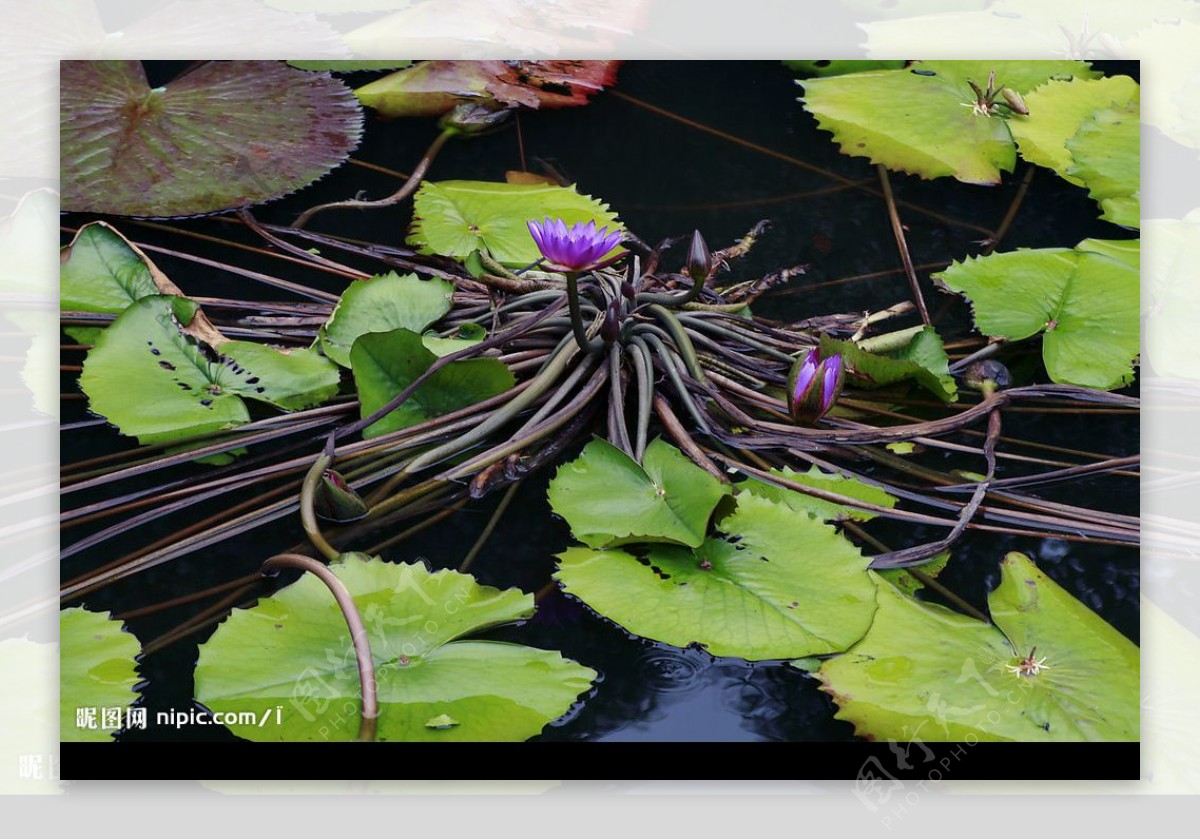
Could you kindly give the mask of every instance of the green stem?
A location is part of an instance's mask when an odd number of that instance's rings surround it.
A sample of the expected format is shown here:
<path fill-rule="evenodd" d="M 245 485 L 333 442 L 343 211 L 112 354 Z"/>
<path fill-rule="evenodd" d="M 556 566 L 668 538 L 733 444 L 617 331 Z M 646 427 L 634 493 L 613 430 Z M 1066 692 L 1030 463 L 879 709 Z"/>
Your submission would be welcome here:
<path fill-rule="evenodd" d="M 551 386 L 574 356 L 576 349 L 569 341 L 564 341 L 555 351 L 548 363 L 521 393 L 492 414 L 488 419 L 458 438 L 428 451 L 417 457 L 406 469 L 405 473 L 413 473 L 458 453 L 481 441 L 498 428 L 509 422 Z"/>
<path fill-rule="evenodd" d="M 329 560 L 336 560 L 341 554 L 323 537 L 314 509 L 315 493 L 325 471 L 333 461 L 333 439 L 332 434 L 327 440 L 325 450 L 317 457 L 308 471 L 302 483 L 300 493 L 300 514 L 303 527 L 313 545 Z"/>
<path fill-rule="evenodd" d="M 609 429 L 609 441 L 633 458 L 633 448 L 630 441 L 625 418 L 624 391 L 624 382 L 621 376 L 621 363 L 622 351 L 619 343 L 610 344 L 608 361 L 610 390 L 608 419 Z"/>
<path fill-rule="evenodd" d="M 683 381 L 679 368 L 676 364 L 675 355 L 652 330 L 657 328 L 642 324 L 630 339 L 635 343 L 644 340 L 657 354 L 676 392 L 698 429 L 706 434 L 711 434 L 710 426 L 696 405 Z"/>
<path fill-rule="evenodd" d="M 644 342 L 634 336 L 628 344 L 627 351 L 635 369 L 638 399 L 637 423 L 634 444 L 634 459 L 641 464 L 647 443 L 648 429 L 654 392 L 654 372 L 649 350 Z"/>
<path fill-rule="evenodd" d="M 767 345 L 739 330 L 711 323 L 710 319 L 705 319 L 687 315 L 679 315 L 681 322 L 700 331 L 715 334 L 745 345 L 777 360 L 790 364 L 796 360 L 794 356 Z"/>
<path fill-rule="evenodd" d="M 568 301 L 572 328 L 576 342 L 581 350 L 586 353 L 595 350 L 599 346 L 598 342 L 594 343 L 588 338 L 586 329 L 583 324 L 578 287 L 578 272 L 567 272 L 567 283 Z"/>
<path fill-rule="evenodd" d="M 344 584 L 329 568 L 306 556 L 295 554 L 280 554 L 269 558 L 262 566 L 264 573 L 280 567 L 296 568 L 314 574 L 329 588 L 342 612 L 350 632 L 358 666 L 362 704 L 362 716 L 358 737 L 359 741 L 374 741 L 379 711 L 374 665 L 367 630 L 351 594 Z"/>
<path fill-rule="evenodd" d="M 692 342 L 682 325 L 679 319 L 673 312 L 658 304 L 654 304 L 649 307 L 649 311 L 662 322 L 675 344 L 678 352 L 691 376 L 701 385 L 708 384 L 704 372 L 700 365 Z"/>

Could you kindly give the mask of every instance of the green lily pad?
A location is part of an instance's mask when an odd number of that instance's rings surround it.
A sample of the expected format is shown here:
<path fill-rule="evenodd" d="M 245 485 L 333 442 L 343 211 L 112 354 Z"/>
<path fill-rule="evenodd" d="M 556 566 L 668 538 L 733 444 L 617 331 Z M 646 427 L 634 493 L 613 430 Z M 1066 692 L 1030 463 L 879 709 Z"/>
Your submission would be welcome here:
<path fill-rule="evenodd" d="M 945 551 L 930 558 L 924 563 L 913 567 L 879 570 L 878 575 L 911 596 L 925 587 L 924 583 L 912 574 L 912 569 L 918 569 L 926 575 L 936 578 L 947 566 L 951 556 L 950 551 Z"/>
<path fill-rule="evenodd" d="M 75 607 L 60 612 L 60 721 L 62 741 L 111 741 L 115 730 L 124 726 L 125 709 L 139 697 L 133 686 L 140 680 L 136 671 L 136 661 L 141 652 L 140 644 L 134 636 L 122 629 L 122 623 L 106 615 Z M 120 709 L 120 723 L 113 722 L 105 729 L 104 709 Z M 89 725 L 89 718 L 95 721 L 95 727 Z"/>
<path fill-rule="evenodd" d="M 1081 180 L 1068 173 L 1076 162 L 1066 144 L 1096 112 L 1137 99 L 1139 95 L 1139 85 L 1126 75 L 1096 79 L 1050 80 L 1024 97 L 1030 112 L 1028 116 L 1014 117 L 1009 122 L 1009 128 L 1022 157 L 1031 162 L 1051 169 L 1076 185 L 1082 185 Z M 1134 161 L 1136 165 L 1137 158 L 1135 149 Z"/>
<path fill-rule="evenodd" d="M 128 242 L 106 223 L 98 222 L 83 226 L 67 248 L 60 272 L 60 307 L 66 311 L 121 313 L 133 302 L 145 296 L 161 294 L 146 260 L 129 246 Z"/>
<path fill-rule="evenodd" d="M 1023 741 L 1127 741 L 1139 738 L 1139 649 L 1048 578 L 1022 554 L 1010 553 L 1001 565 L 1001 584 L 988 598 L 994 626 L 957 614 L 939 605 L 917 601 L 880 578 L 876 616 L 866 636 L 844 654 L 827 660 L 818 672 L 826 690 L 839 706 L 838 718 L 852 722 L 858 734 L 875 739 L 942 741 L 1006 740 Z"/>
<path fill-rule="evenodd" d="M 221 61 L 206 63 L 163 87 L 150 89 L 140 61 L 63 61 L 60 74 L 62 206 L 64 210 L 155 217 L 189 216 L 243 207 L 277 198 L 302 188 L 341 164 L 358 143 L 362 122 L 361 108 L 351 93 L 338 79 L 270 61 Z"/>
<path fill-rule="evenodd" d="M 486 331 L 481 325 L 470 323 L 463 323 L 451 336 L 441 337 L 431 333 L 427 333 L 422 336 L 422 341 L 426 348 L 439 357 L 458 352 L 481 343 L 486 338 Z"/>
<path fill-rule="evenodd" d="M 739 494 L 737 510 L 721 522 L 720 529 L 738 540 L 708 539 L 694 551 L 681 546 L 655 545 L 636 556 L 623 550 L 574 547 L 562 552 L 555 577 L 570 594 L 633 634 L 682 647 L 699 643 L 712 655 L 740 657 L 751 660 L 795 658 L 844 650 L 865 634 L 874 610 L 874 586 L 866 572 L 869 560 L 831 526 L 753 494 Z"/>
<path fill-rule="evenodd" d="M 845 520 L 866 521 L 876 517 L 875 513 L 828 501 L 790 489 L 771 485 L 763 481 L 753 478 L 739 485 L 739 493 L 749 493 L 784 505 L 794 510 L 824 521 L 841 521 Z M 835 493 L 879 506 L 891 508 L 895 503 L 895 498 L 880 488 L 855 479 L 824 472 L 814 466 L 805 473 L 796 472 L 787 467 L 770 470 L 771 474 L 792 482 Z"/>
<path fill-rule="evenodd" d="M 1013 171 L 1016 151 L 1004 117 L 976 113 L 970 105 L 976 98 L 967 80 L 985 88 L 991 69 L 996 71 L 996 87 L 1008 87 L 1023 95 L 1054 75 L 1095 76 L 1084 62 L 1064 61 L 919 61 L 912 69 L 881 70 L 801 81 L 804 107 L 816 117 L 820 128 L 831 131 L 844 154 L 865 157 L 888 168 L 930 178 L 952 176 L 967 183 L 994 184 L 1000 181 L 1002 171 Z"/>
<path fill-rule="evenodd" d="M 971 300 L 977 327 L 988 335 L 1017 341 L 1043 332 L 1043 360 L 1053 381 L 1103 389 L 1117 388 L 1133 380 L 1132 362 L 1139 353 L 1139 272 L 1125 261 L 1088 250 L 1038 249 L 994 254 L 955 263 L 934 278 L 953 291 L 966 295 Z"/>
<path fill-rule="evenodd" d="M 822 356 L 839 353 L 847 367 L 847 376 L 852 383 L 860 387 L 876 388 L 911 379 L 942 400 L 953 403 L 957 398 L 957 385 L 948 372 L 948 360 L 939 335 L 932 328 L 926 327 L 915 335 L 908 345 L 901 349 L 885 355 L 867 352 L 851 340 L 838 340 L 822 334 L 820 342 Z"/>
<path fill-rule="evenodd" d="M 1103 219 L 1125 227 L 1136 228 L 1140 226 L 1140 140 L 1139 103 L 1135 98 L 1121 106 L 1098 111 L 1083 124 L 1067 145 L 1075 163 L 1067 172 L 1088 188 L 1090 197 L 1100 204 Z"/>
<path fill-rule="evenodd" d="M 365 429 L 363 435 L 368 438 L 411 426 L 480 402 L 514 387 L 516 378 L 503 363 L 495 359 L 469 359 L 451 362 L 436 372 L 399 407 Z M 406 388 L 429 368 L 438 357 L 423 344 L 421 335 L 406 329 L 399 329 L 384 333 L 367 333 L 356 340 L 349 356 L 359 396 L 362 418 L 371 415 Z"/>
<path fill-rule="evenodd" d="M 577 192 L 573 188 L 541 184 L 514 184 L 473 181 L 424 182 L 414 198 L 414 219 L 407 241 L 424 254 L 438 254 L 465 260 L 474 250 L 484 251 L 506 266 L 523 267 L 542 257 L 528 229 L 526 221 L 561 218 L 567 225 L 594 220 L 598 226 L 611 230 L 624 230 L 606 204 Z"/>
<path fill-rule="evenodd" d="M 134 302 L 98 337 L 83 366 L 79 384 L 89 399 L 89 408 L 144 444 L 168 442 L 240 425 L 250 418 L 242 397 L 266 402 L 290 410 L 317 405 L 337 392 L 339 381 L 338 368 L 315 352 L 301 349 L 286 352 L 248 342 L 228 340 L 217 352 L 182 331 L 181 325 L 191 322 L 199 308 L 192 300 L 172 295 L 153 295 Z"/>
<path fill-rule="evenodd" d="M 1093 238 L 1082 240 L 1076 247 L 1077 251 L 1088 251 L 1101 254 L 1123 262 L 1136 270 L 1140 270 L 1141 264 L 1141 251 L 1139 239 L 1116 240 L 1105 240 Z"/>
<path fill-rule="evenodd" d="M 596 672 L 552 652 L 509 643 L 463 640 L 488 628 L 529 618 L 535 610 L 532 596 L 515 589 L 500 590 L 477 584 L 473 577 L 446 570 L 431 574 L 422 564 L 393 564 L 360 555 L 345 555 L 329 567 L 352 595 L 365 624 L 374 662 L 380 709 L 376 739 L 383 741 L 521 741 L 539 733 L 547 723 L 563 715 L 596 678 Z M 360 678 L 344 617 L 324 583 L 308 574 L 250 609 L 236 609 L 200 648 L 195 674 L 196 699 L 216 712 L 279 708 L 266 724 L 229 724 L 233 734 L 255 741 L 344 741 L 356 739 L 361 711 Z M 446 716 L 458 724 L 444 727 L 428 725 Z"/>
<path fill-rule="evenodd" d="M 656 439 L 646 448 L 641 466 L 621 450 L 602 440 L 591 440 L 578 458 L 560 467 L 549 486 L 548 497 L 553 511 L 566 519 L 576 538 L 593 549 L 639 542 L 665 542 L 697 547 L 704 543 L 708 521 L 717 503 L 732 491 L 729 487 L 692 462 L 678 450 L 661 439 Z"/>
<path fill-rule="evenodd" d="M 394 271 L 350 283 L 320 334 L 320 345 L 327 356 L 344 367 L 350 366 L 350 352 L 356 338 L 367 333 L 380 333 L 402 328 L 420 333 L 450 310 L 453 297 L 453 285 L 443 280 L 420 280 L 415 274 L 397 275 Z"/>
<path fill-rule="evenodd" d="M 834 76 L 873 70 L 901 69 L 907 63 L 902 60 L 783 60 L 783 64 L 790 69 L 797 72 L 820 77 Z"/>

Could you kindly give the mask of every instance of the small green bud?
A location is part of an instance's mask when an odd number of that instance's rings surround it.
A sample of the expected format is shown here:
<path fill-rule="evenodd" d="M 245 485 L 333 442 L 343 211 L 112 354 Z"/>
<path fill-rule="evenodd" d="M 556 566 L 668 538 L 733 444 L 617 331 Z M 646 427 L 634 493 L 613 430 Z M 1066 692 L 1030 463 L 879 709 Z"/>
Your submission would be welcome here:
<path fill-rule="evenodd" d="M 326 469 L 323 473 L 320 482 L 317 486 L 313 502 L 316 514 L 326 520 L 336 522 L 347 522 L 361 519 L 367 515 L 369 508 L 359 495 L 352 489 L 341 475 L 334 470 Z"/>
<path fill-rule="evenodd" d="M 456 106 L 440 118 L 439 125 L 443 130 L 452 129 L 463 135 L 470 136 L 487 133 L 502 128 L 512 114 L 514 109 L 499 107 L 491 100 L 484 102 L 465 102 Z"/>
<path fill-rule="evenodd" d="M 1008 106 L 1016 113 L 1023 115 L 1029 115 L 1029 109 L 1020 94 L 1008 87 L 1002 89 L 1001 93 Z"/>

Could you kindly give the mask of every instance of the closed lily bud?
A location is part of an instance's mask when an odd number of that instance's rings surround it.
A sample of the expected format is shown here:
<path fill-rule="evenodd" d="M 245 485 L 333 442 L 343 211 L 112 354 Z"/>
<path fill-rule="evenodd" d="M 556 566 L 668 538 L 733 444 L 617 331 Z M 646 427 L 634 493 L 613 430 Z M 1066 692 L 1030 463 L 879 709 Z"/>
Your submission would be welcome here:
<path fill-rule="evenodd" d="M 339 473 L 328 468 L 323 473 L 314 495 L 313 503 L 316 514 L 326 520 L 336 522 L 348 522 L 363 518 L 369 512 L 369 508 L 359 495 L 353 490 Z"/>
<path fill-rule="evenodd" d="M 441 117 L 439 124 L 440 128 L 456 130 L 460 135 L 472 136 L 487 133 L 503 127 L 512 115 L 515 109 L 500 107 L 490 102 L 467 102 L 457 105 Z"/>
<path fill-rule="evenodd" d="M 1023 115 L 1028 115 L 1029 111 L 1028 107 L 1020 94 L 1013 90 L 1007 87 L 1002 89 L 1001 93 L 1008 106 L 1016 113 Z"/>
<path fill-rule="evenodd" d="M 962 383 L 968 387 L 986 394 L 990 394 L 996 390 L 1006 388 L 1011 385 L 1012 380 L 1010 372 L 1004 364 L 995 360 L 988 359 L 972 363 L 962 374 Z"/>
<path fill-rule="evenodd" d="M 611 343 L 617 340 L 620 334 L 621 322 L 621 304 L 619 299 L 613 299 L 608 306 L 599 333 L 601 338 L 607 343 Z"/>
<path fill-rule="evenodd" d="M 712 257 L 706 242 L 697 229 L 693 234 L 688 257 L 686 271 L 694 283 L 703 284 L 707 279 L 712 268 Z"/>
<path fill-rule="evenodd" d="M 822 359 L 819 348 L 813 348 L 807 355 L 797 360 L 789 376 L 788 391 L 788 405 L 792 418 L 797 424 L 810 425 L 825 415 L 833 406 L 841 391 L 844 379 L 844 367 L 840 354 L 833 354 Z"/>

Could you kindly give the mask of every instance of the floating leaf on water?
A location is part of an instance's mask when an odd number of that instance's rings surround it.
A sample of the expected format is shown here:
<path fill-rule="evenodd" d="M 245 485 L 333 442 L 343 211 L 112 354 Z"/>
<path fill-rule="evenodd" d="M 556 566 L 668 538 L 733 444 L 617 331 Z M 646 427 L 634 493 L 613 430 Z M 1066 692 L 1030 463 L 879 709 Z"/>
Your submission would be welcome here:
<path fill-rule="evenodd" d="M 942 741 L 1004 740 L 1025 741 L 1133 741 L 1139 737 L 1139 649 L 1046 576 L 1025 555 L 1010 553 L 1001 565 L 1001 585 L 988 597 L 994 627 L 937 605 L 916 600 L 880 578 L 877 613 L 866 636 L 842 655 L 826 660 L 818 674 L 839 708 L 838 718 L 852 722 L 858 734 L 875 739 Z"/>
<path fill-rule="evenodd" d="M 413 425 L 483 401 L 515 386 L 515 376 L 500 360 L 487 358 L 454 361 L 437 371 L 399 407 L 365 429 L 363 435 L 368 438 Z M 349 356 L 359 396 L 361 416 L 366 418 L 404 390 L 433 364 L 437 357 L 423 342 L 422 337 L 411 330 L 399 329 L 384 333 L 367 333 L 356 340 Z"/>
<path fill-rule="evenodd" d="M 614 83 L 619 61 L 544 60 L 498 61 L 431 60 L 422 62 L 372 82 L 354 91 L 361 102 L 388 118 L 441 116 L 460 104 L 470 102 L 488 102 L 497 107 L 559 108 L 587 104 L 588 98 Z"/>
<path fill-rule="evenodd" d="M 678 450 L 659 438 L 647 446 L 641 466 L 621 450 L 603 440 L 592 440 L 578 458 L 561 466 L 549 486 L 548 497 L 554 512 L 566 519 L 576 538 L 593 549 L 639 542 L 665 542 L 697 547 L 704 541 L 710 516 L 719 501 L 731 493 L 731 488 L 697 466 Z"/>
<path fill-rule="evenodd" d="M 191 216 L 250 206 L 285 195 L 306 186 L 343 162 L 358 143 L 362 125 L 361 109 L 347 87 L 327 74 L 305 72 L 275 61 L 220 61 L 206 63 L 163 87 L 150 89 L 140 61 L 63 61 L 60 74 L 62 201 L 63 210 L 149 217 Z"/>
<path fill-rule="evenodd" d="M 1089 70 L 1087 63 L 1071 61 L 926 61 L 910 69 L 880 70 L 802 81 L 804 108 L 815 115 L 821 128 L 832 132 L 844 155 L 865 157 L 888 168 L 929 178 L 951 176 L 968 183 L 999 184 L 1002 172 L 1012 172 L 1017 152 L 1005 119 L 998 114 L 983 115 L 971 107 L 976 97 L 968 82 L 984 87 L 991 71 L 996 70 L 996 83 L 1023 95 L 1058 73 L 1086 77 L 1100 75 Z"/>
<path fill-rule="evenodd" d="M 1139 98 L 1139 85 L 1126 75 L 1096 79 L 1075 78 L 1068 80 L 1050 80 L 1025 96 L 1031 114 L 1026 118 L 1010 120 L 1009 128 L 1023 158 L 1030 162 L 1049 168 L 1076 185 L 1082 185 L 1082 181 L 1068 173 L 1075 162 L 1066 144 L 1096 112 Z M 1133 161 L 1136 168 L 1137 154 L 1135 149 Z"/>
<path fill-rule="evenodd" d="M 344 556 L 329 567 L 352 594 L 365 624 L 374 660 L 380 708 L 377 741 L 521 741 L 539 733 L 546 724 L 567 712 L 598 674 L 554 652 L 501 642 L 473 641 L 463 638 L 495 626 L 525 619 L 534 613 L 533 597 L 516 589 L 501 590 L 477 584 L 473 577 L 447 570 L 431 573 L 421 564 L 394 564 L 357 554 Z M 349 741 L 357 737 L 361 707 L 359 671 L 344 617 L 325 585 L 310 573 L 250 609 L 235 609 L 200 649 L 195 675 L 196 699 L 215 712 L 280 707 L 280 723 L 228 725 L 234 735 L 256 741 Z M 428 725 L 443 716 L 458 723 L 444 728 Z"/>
<path fill-rule="evenodd" d="M 62 310 L 119 314 L 135 301 L 147 296 L 165 293 L 156 283 L 152 266 L 142 253 L 134 250 L 123 236 L 106 223 L 97 222 L 84 225 L 66 248 L 60 271 L 60 306 Z"/>
<path fill-rule="evenodd" d="M 89 398 L 89 408 L 144 444 L 168 442 L 240 425 L 250 419 L 243 398 L 263 401 L 289 410 L 318 405 L 338 390 L 339 376 L 337 367 L 313 351 L 300 349 L 286 352 L 249 342 L 228 341 L 216 352 L 182 331 L 199 309 L 193 301 L 172 295 L 152 295 L 132 303 L 99 337 L 84 362 L 79 384 Z"/>
<path fill-rule="evenodd" d="M 367 333 L 380 333 L 402 328 L 421 333 L 450 310 L 453 298 L 453 285 L 441 279 L 421 280 L 414 274 L 397 275 L 394 271 L 350 283 L 320 333 L 320 345 L 325 354 L 343 367 L 350 367 L 350 351 L 356 339 Z"/>
<path fill-rule="evenodd" d="M 527 220 L 562 219 L 569 227 L 579 222 L 595 221 L 597 227 L 607 227 L 609 231 L 624 229 L 606 203 L 578 193 L 573 187 L 469 181 L 427 182 L 421 186 L 414 198 L 413 223 L 407 240 L 424 254 L 439 254 L 465 260 L 475 250 L 483 251 L 502 264 L 511 267 L 526 267 L 542 256 L 528 229 Z"/>
<path fill-rule="evenodd" d="M 715 656 L 736 656 L 751 660 L 796 658 L 845 650 L 865 633 L 874 611 L 874 586 L 866 571 L 870 560 L 831 526 L 756 495 L 739 493 L 736 511 L 721 521 L 719 528 L 737 542 L 711 537 L 696 550 L 663 544 L 638 549 L 637 556 L 620 549 L 594 550 L 575 546 L 563 552 L 555 576 L 564 590 L 635 635 L 682 647 L 698 644 Z"/>
<path fill-rule="evenodd" d="M 1067 172 L 1087 188 L 1090 196 L 1100 204 L 1103 219 L 1128 228 L 1138 228 L 1140 224 L 1140 141 L 1139 102 L 1132 100 L 1123 105 L 1099 111 L 1083 123 L 1079 130 L 1066 144 L 1075 163 Z"/>
<path fill-rule="evenodd" d="M 59 680 L 61 741 L 112 741 L 114 728 L 101 728 L 100 709 L 120 709 L 123 727 L 125 710 L 139 697 L 133 686 L 139 681 L 135 664 L 142 648 L 135 636 L 123 630 L 122 622 L 113 619 L 108 615 L 75 607 L 60 611 L 60 672 Z M 81 717 L 89 715 L 89 710 L 94 713 L 95 726 L 80 725 Z"/>
<path fill-rule="evenodd" d="M 1103 389 L 1116 388 L 1129 383 L 1134 376 L 1132 362 L 1139 353 L 1139 274 L 1127 258 L 1119 259 L 1089 250 L 1057 249 L 1022 250 L 970 258 L 932 276 L 946 287 L 969 297 L 977 327 L 988 335 L 1017 341 L 1043 332 L 1043 360 L 1053 381 Z"/>

